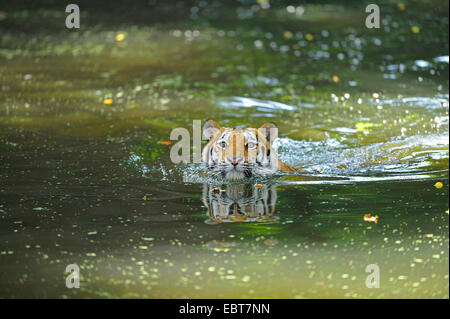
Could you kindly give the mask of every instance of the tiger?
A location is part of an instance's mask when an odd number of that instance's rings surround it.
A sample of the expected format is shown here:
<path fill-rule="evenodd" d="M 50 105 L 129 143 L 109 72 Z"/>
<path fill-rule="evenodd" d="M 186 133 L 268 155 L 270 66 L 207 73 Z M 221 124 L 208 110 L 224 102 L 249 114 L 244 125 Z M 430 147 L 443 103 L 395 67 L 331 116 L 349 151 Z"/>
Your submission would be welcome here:
<path fill-rule="evenodd" d="M 256 187 L 253 184 L 231 183 L 226 186 L 222 185 L 204 184 L 202 200 L 207 210 L 207 215 L 209 218 L 204 222 L 207 224 L 232 223 L 239 222 L 272 222 L 280 219 L 275 215 L 275 207 L 277 199 L 277 194 L 276 185 L 263 185 L 260 187 Z"/>
<path fill-rule="evenodd" d="M 259 128 L 233 127 L 223 127 L 213 120 L 207 120 L 203 126 L 203 138 L 208 141 L 202 151 L 202 160 L 207 170 L 211 171 L 227 180 L 242 180 L 257 175 L 269 175 L 279 172 L 295 172 L 295 170 L 282 162 L 278 159 L 276 150 L 272 148 L 272 143 L 277 137 L 278 127 L 272 122 L 268 122 L 264 124 Z"/>

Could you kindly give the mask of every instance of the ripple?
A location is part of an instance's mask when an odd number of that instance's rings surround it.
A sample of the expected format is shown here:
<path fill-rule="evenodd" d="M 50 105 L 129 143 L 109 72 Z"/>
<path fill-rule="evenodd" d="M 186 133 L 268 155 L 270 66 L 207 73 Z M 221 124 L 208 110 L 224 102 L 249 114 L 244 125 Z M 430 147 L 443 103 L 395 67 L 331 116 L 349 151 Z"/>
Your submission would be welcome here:
<path fill-rule="evenodd" d="M 279 110 L 292 111 L 299 109 L 295 106 L 273 101 L 268 101 L 257 99 L 242 97 L 230 97 L 228 98 L 224 98 L 217 103 L 219 107 L 227 109 L 251 108 L 255 108 L 260 111 L 281 111 Z"/>
<path fill-rule="evenodd" d="M 449 57 L 448 55 L 446 56 L 441 56 L 434 58 L 434 62 L 441 63 L 447 63 L 448 65 L 449 61 Z"/>
<path fill-rule="evenodd" d="M 387 105 L 397 107 L 414 107 L 427 109 L 434 110 L 434 109 L 447 110 L 449 109 L 449 95 L 440 95 L 435 97 L 409 97 L 394 99 L 388 99 L 380 102 L 381 105 Z"/>
<path fill-rule="evenodd" d="M 432 64 L 430 62 L 423 60 L 416 60 L 415 63 L 415 65 L 421 68 L 427 68 L 431 66 Z"/>

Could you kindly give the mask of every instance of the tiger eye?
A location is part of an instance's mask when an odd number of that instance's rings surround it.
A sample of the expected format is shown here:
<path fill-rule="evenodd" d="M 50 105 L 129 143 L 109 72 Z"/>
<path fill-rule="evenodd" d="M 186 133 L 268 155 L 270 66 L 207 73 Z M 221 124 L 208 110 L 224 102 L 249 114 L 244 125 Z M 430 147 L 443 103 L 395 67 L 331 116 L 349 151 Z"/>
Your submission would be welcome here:
<path fill-rule="evenodd" d="M 225 143 L 227 142 L 221 142 L 220 144 L 222 148 L 225 148 L 227 144 Z"/>
<path fill-rule="evenodd" d="M 250 143 L 247 144 L 247 148 L 251 149 L 255 147 L 256 146 L 255 143 L 250 142 Z"/>

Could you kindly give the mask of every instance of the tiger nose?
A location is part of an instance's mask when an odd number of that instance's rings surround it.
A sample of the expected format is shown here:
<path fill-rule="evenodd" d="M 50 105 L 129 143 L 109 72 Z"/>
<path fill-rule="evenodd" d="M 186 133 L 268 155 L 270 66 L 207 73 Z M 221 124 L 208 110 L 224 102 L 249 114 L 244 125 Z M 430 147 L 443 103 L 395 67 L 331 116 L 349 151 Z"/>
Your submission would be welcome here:
<path fill-rule="evenodd" d="M 237 166 L 242 160 L 242 157 L 233 157 L 230 159 L 229 160 L 233 166 Z"/>

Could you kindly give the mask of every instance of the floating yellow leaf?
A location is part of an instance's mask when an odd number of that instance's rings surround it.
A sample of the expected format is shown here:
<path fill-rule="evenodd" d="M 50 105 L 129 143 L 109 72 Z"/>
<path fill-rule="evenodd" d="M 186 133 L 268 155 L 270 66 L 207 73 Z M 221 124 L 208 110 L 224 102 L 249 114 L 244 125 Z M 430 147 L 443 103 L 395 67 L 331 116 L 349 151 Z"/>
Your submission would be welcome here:
<path fill-rule="evenodd" d="M 449 215 L 449 209 L 447 209 L 446 212 L 447 215 Z"/>
<path fill-rule="evenodd" d="M 308 41 L 312 41 L 314 39 L 313 35 L 308 33 L 308 34 L 305 35 L 305 39 Z"/>
<path fill-rule="evenodd" d="M 420 28 L 417 26 L 413 26 L 411 29 L 411 30 L 414 34 L 418 34 L 420 32 Z"/>
<path fill-rule="evenodd" d="M 442 182 L 438 182 L 434 184 L 434 187 L 438 188 L 436 189 L 441 189 L 443 187 L 443 183 Z"/>
<path fill-rule="evenodd" d="M 337 75 L 333 75 L 332 77 L 332 81 L 335 83 L 338 83 L 340 80 L 338 76 Z"/>
<path fill-rule="evenodd" d="M 105 98 L 103 102 L 104 102 L 105 105 L 111 105 L 113 103 L 113 99 L 111 98 Z"/>
<path fill-rule="evenodd" d="M 118 33 L 115 38 L 117 42 L 118 41 L 119 42 L 124 40 L 125 38 L 125 34 L 121 33 Z"/>
<path fill-rule="evenodd" d="M 404 11 L 406 8 L 405 4 L 401 3 L 398 3 L 397 6 L 399 10 Z"/>
<path fill-rule="evenodd" d="M 134 104 L 130 104 L 129 107 L 131 109 L 133 109 L 137 106 Z"/>
<path fill-rule="evenodd" d="M 143 200 L 147 200 L 147 196 L 145 194 L 143 197 Z"/>

